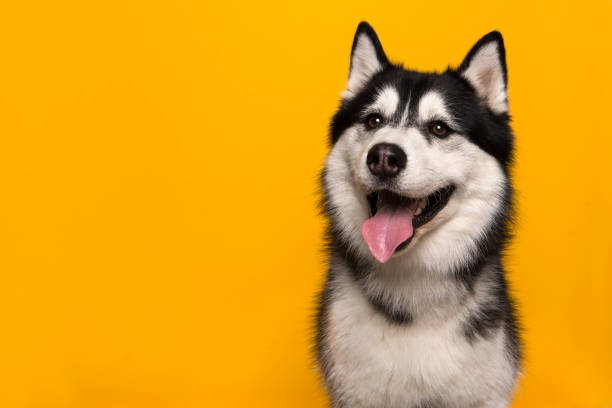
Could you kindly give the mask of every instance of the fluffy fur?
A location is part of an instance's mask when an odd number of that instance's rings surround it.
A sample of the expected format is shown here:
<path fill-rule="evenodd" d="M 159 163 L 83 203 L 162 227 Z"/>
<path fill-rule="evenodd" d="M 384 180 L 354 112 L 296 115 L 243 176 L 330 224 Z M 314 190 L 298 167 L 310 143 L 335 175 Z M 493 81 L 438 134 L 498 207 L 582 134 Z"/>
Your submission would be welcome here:
<path fill-rule="evenodd" d="M 474 46 L 459 68 L 439 73 L 414 72 L 389 62 L 373 29 L 365 22 L 359 25 L 353 43 L 348 83 L 330 127 L 331 147 L 322 175 L 323 209 L 329 220 L 328 238 L 329 268 L 318 311 L 316 346 L 318 362 L 334 408 L 395 408 L 508 407 L 519 371 L 520 349 L 514 307 L 508 294 L 501 255 L 507 240 L 512 207 L 512 189 L 509 174 L 513 145 L 507 101 L 507 74 L 503 41 L 499 32 L 489 33 Z M 405 196 L 418 198 L 430 196 L 442 187 L 455 187 L 446 206 L 425 224 L 416 229 L 411 241 L 383 265 L 373 257 L 361 234 L 361 225 L 371 216 L 367 195 L 384 188 Z M 366 154 L 378 142 L 398 145 L 408 156 L 406 168 L 393 180 L 382 182 L 367 169 Z M 452 130 L 448 136 L 438 137 L 430 131 L 431 122 L 442 121 Z M 367 118 L 374 113 L 383 117 L 383 125 L 372 130 L 366 126 Z"/>

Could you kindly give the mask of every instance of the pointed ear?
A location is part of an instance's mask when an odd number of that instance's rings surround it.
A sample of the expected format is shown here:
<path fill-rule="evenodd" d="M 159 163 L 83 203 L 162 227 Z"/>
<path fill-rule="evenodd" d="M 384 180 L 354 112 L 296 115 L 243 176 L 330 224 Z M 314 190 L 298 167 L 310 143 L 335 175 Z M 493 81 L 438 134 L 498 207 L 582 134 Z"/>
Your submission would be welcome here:
<path fill-rule="evenodd" d="M 507 87 L 507 73 L 505 51 L 502 35 L 498 31 L 493 31 L 479 40 L 470 51 L 462 63 L 459 69 L 459 73 L 474 87 L 478 96 L 482 98 L 493 112 L 498 114 L 508 112 Z"/>
<path fill-rule="evenodd" d="M 349 98 L 358 93 L 374 74 L 385 68 L 389 63 L 378 38 L 372 27 L 366 22 L 361 22 L 358 27 L 354 37 L 351 54 L 351 60 L 348 80 L 346 90 L 343 94 L 343 98 Z"/>

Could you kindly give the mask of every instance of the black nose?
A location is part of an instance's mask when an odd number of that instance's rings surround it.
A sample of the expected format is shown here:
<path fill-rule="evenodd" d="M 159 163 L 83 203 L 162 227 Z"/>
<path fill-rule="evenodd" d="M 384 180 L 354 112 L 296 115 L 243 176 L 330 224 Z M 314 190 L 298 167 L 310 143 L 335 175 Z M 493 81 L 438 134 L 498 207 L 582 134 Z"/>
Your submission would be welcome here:
<path fill-rule="evenodd" d="M 406 167 L 407 157 L 403 150 L 398 145 L 386 143 L 381 143 L 373 146 L 369 151 L 367 156 L 366 163 L 371 173 L 373 174 L 382 180 L 390 178 L 395 176 Z"/>

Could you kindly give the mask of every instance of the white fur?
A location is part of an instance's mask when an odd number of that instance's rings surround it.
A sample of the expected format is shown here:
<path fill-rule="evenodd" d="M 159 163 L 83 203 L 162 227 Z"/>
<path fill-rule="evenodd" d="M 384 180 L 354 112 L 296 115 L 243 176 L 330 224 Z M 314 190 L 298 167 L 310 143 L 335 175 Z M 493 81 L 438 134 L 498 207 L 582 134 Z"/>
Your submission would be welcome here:
<path fill-rule="evenodd" d="M 507 407 L 517 372 L 507 358 L 503 325 L 487 339 L 477 338 L 471 345 L 462 333 L 462 323 L 490 296 L 494 282 L 485 280 L 491 274 L 483 273 L 484 278 L 476 282 L 471 298 L 459 290 L 446 273 L 474 256 L 477 241 L 500 207 L 506 177 L 498 161 L 464 137 L 456 133 L 444 139 L 424 137 L 420 125 L 434 118 L 450 120 L 442 95 L 431 91 L 420 99 L 416 127 L 404 128 L 385 127 L 374 133 L 366 131 L 361 123 L 349 128 L 333 147 L 326 161 L 326 184 L 336 224 L 341 226 L 344 241 L 351 243 L 363 256 L 370 257 L 376 268 L 365 283 L 359 286 L 343 264 L 333 263 L 336 273 L 335 290 L 327 318 L 326 345 L 329 355 L 330 368 L 327 378 L 335 399 L 352 408 L 379 406 L 404 408 L 428 401 L 438 401 L 445 407 Z M 378 185 L 365 165 L 367 153 L 372 146 L 382 142 L 397 144 L 407 153 L 408 163 L 395 188 L 396 192 L 416 198 L 424 197 L 449 184 L 457 186 L 448 204 L 427 224 L 418 228 L 410 244 L 384 264 L 375 261 L 361 235 L 361 225 L 369 216 L 366 194 Z M 409 325 L 392 324 L 374 308 L 366 297 L 375 298 L 383 294 L 392 307 L 410 311 L 415 320 Z M 396 103 L 392 92 L 385 88 L 377 102 L 389 108 Z"/>
<path fill-rule="evenodd" d="M 461 323 L 469 311 L 471 304 L 464 305 L 454 302 L 443 308 L 448 313 L 436 319 L 420 319 L 409 325 L 395 325 L 388 322 L 383 315 L 374 310 L 347 270 L 341 270 L 336 282 L 335 300 L 330 307 L 326 345 L 331 356 L 331 368 L 328 380 L 338 399 L 347 407 L 355 408 L 379 406 L 403 408 L 415 406 L 426 401 L 435 401 L 446 407 L 506 407 L 514 384 L 514 369 L 505 357 L 504 335 L 501 327 L 487 340 L 477 340 L 471 345 L 461 334 Z"/>
<path fill-rule="evenodd" d="M 442 120 L 452 125 L 450 116 L 447 111 L 443 98 L 439 92 L 435 91 L 429 91 L 420 98 L 419 102 L 418 113 L 420 121 L 424 123 L 434 120 Z"/>
<path fill-rule="evenodd" d="M 477 340 L 471 345 L 461 334 L 461 322 L 469 310 L 469 306 L 461 307 L 457 304 L 448 305 L 445 309 L 449 314 L 438 319 L 420 319 L 409 325 L 393 325 L 372 307 L 347 271 L 343 271 L 338 277 L 335 300 L 330 307 L 326 345 L 333 358 L 329 380 L 338 398 L 348 407 L 354 408 L 380 406 L 391 408 L 413 407 L 425 401 L 436 401 L 445 407 L 506 407 L 514 384 L 514 369 L 505 357 L 504 335 L 501 327 L 487 340 Z"/>
<path fill-rule="evenodd" d="M 391 117 L 395 112 L 399 103 L 399 95 L 396 89 L 392 86 L 388 86 L 379 91 L 375 102 L 366 109 L 369 112 L 378 112 L 382 114 L 387 117 Z"/>
<path fill-rule="evenodd" d="M 399 124 L 400 127 L 407 126 L 408 122 L 409 111 L 410 109 L 411 95 L 408 95 L 407 101 L 404 110 L 400 119 Z"/>
<path fill-rule="evenodd" d="M 351 57 L 351 68 L 346 88 L 342 95 L 346 100 L 353 96 L 365 85 L 372 75 L 381 70 L 382 66 L 377 57 L 375 48 L 372 42 L 366 34 L 361 34 L 358 38 L 357 43 Z"/>
<path fill-rule="evenodd" d="M 356 246 L 364 256 L 372 256 L 361 234 L 361 225 L 369 216 L 366 194 L 376 189 L 378 182 L 366 166 L 366 154 L 373 145 L 384 142 L 399 145 L 407 154 L 408 162 L 398 181 L 396 192 L 415 198 L 425 197 L 448 184 L 454 184 L 456 188 L 447 206 L 428 224 L 417 229 L 410 245 L 404 250 L 396 254 L 385 266 L 401 269 L 407 267 L 439 272 L 447 271 L 470 257 L 476 249 L 476 240 L 491 221 L 499 207 L 504 189 L 505 176 L 498 162 L 492 157 L 460 135 L 452 135 L 445 139 L 434 138 L 429 142 L 417 127 L 405 128 L 384 127 L 373 135 L 366 132 L 360 124 L 348 129 L 332 149 L 327 159 L 326 181 L 332 206 L 341 210 L 337 215 L 345 240 Z M 441 117 L 447 115 L 436 93 L 420 105 L 418 122 L 427 121 L 430 115 Z M 400 256 L 407 251 L 413 253 L 408 257 Z M 432 110 L 435 105 L 439 110 Z"/>
<path fill-rule="evenodd" d="M 364 407 L 413 408 L 428 402 L 448 408 L 500 408 L 508 406 L 516 376 L 516 368 L 509 356 L 503 324 L 484 338 L 478 336 L 468 341 L 463 330 L 467 319 L 477 313 L 495 292 L 494 271 L 482 271 L 471 292 L 458 290 L 456 282 L 447 274 L 474 258 L 478 240 L 501 209 L 507 178 L 499 162 L 463 135 L 461 123 L 454 123 L 441 92 L 431 91 L 421 97 L 414 117 L 410 117 L 410 101 L 403 112 L 398 112 L 399 92 L 390 85 L 380 90 L 375 100 L 363 113 L 379 112 L 387 117 L 401 114 L 398 127 L 387 125 L 378 130 L 367 130 L 361 122 L 347 129 L 335 144 L 326 159 L 325 184 L 334 225 L 340 228 L 340 238 L 375 266 L 363 281 L 357 281 L 342 259 L 335 259 L 329 264 L 333 270 L 328 311 L 324 314 L 326 377 L 332 397 L 339 407 L 360 408 Z M 366 166 L 366 156 L 371 147 L 379 143 L 397 144 L 407 154 L 407 165 L 394 182 L 383 187 L 405 196 L 423 198 L 450 184 L 456 186 L 448 204 L 430 221 L 417 229 L 409 245 L 382 265 L 375 260 L 361 234 L 361 225 L 370 217 L 366 195 L 381 188 L 381 182 L 374 177 Z M 482 46 L 463 74 L 495 113 L 507 112 L 507 97 L 497 43 Z M 360 35 L 352 59 L 352 67 L 344 97 L 353 97 L 381 67 L 374 46 L 366 35 Z M 413 320 L 410 324 L 395 324 L 373 307 L 371 299 L 385 299 L 387 308 L 409 312 Z M 443 139 L 424 134 L 425 125 L 432 120 L 443 120 L 457 132 Z"/>
<path fill-rule="evenodd" d="M 507 91 L 502 66 L 501 66 L 498 46 L 496 42 L 491 42 L 481 47 L 471 60 L 469 66 L 462 74 L 472 85 L 476 90 L 479 96 L 484 99 L 492 111 L 496 113 L 508 112 Z"/>
<path fill-rule="evenodd" d="M 329 198 L 332 205 L 332 211 L 330 215 L 338 219 L 342 228 L 341 233 L 344 239 L 358 247 L 360 251 L 369 251 L 361 235 L 361 223 L 368 218 L 368 205 L 364 192 L 360 190 L 354 182 L 353 169 L 357 164 L 356 160 L 361 156 L 360 152 L 363 147 L 359 140 L 363 138 L 355 126 L 346 131 L 328 155 L 325 166 L 326 170 L 325 183 L 329 191 Z"/>

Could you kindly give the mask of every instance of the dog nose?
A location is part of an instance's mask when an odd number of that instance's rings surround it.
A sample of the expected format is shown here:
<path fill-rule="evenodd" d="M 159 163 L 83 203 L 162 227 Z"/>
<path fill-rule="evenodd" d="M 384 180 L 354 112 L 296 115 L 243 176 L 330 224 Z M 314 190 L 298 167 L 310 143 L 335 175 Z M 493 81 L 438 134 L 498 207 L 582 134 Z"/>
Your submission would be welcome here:
<path fill-rule="evenodd" d="M 373 146 L 369 151 L 366 159 L 366 163 L 371 173 L 382 180 L 391 178 L 395 176 L 406 167 L 407 157 L 403 150 L 398 146 L 394 144 L 384 143 L 380 143 Z"/>

